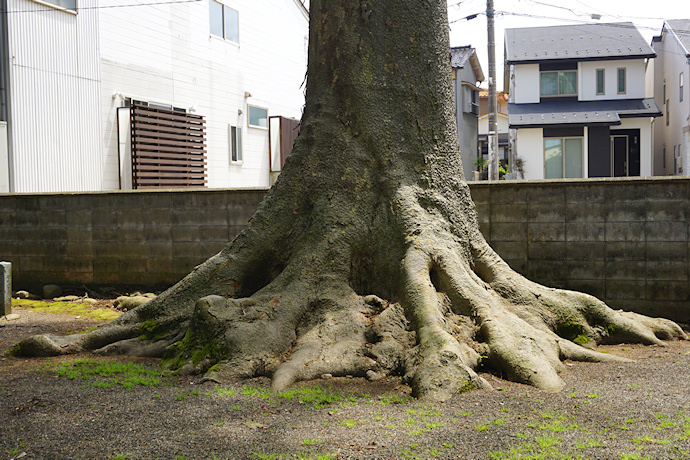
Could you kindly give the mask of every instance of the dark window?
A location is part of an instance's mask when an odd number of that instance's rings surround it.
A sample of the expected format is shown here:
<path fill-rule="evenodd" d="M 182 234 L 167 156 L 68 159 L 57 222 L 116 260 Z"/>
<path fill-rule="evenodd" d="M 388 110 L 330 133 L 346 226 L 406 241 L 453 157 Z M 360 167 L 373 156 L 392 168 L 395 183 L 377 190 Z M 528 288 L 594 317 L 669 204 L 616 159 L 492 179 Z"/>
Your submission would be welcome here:
<path fill-rule="evenodd" d="M 601 95 L 605 94 L 605 70 L 603 69 L 597 69 L 596 72 L 596 93 L 597 95 Z"/>
<path fill-rule="evenodd" d="M 541 72 L 540 79 L 540 92 L 541 96 L 549 97 L 550 96 L 573 96 L 577 95 L 577 71 L 549 71 L 545 72 Z"/>
<path fill-rule="evenodd" d="M 617 75 L 618 77 L 617 82 L 618 94 L 625 94 L 626 92 L 626 68 L 618 68 L 617 71 Z"/>
<path fill-rule="evenodd" d="M 679 101 L 682 102 L 684 98 L 684 74 L 681 72 L 679 76 Z"/>

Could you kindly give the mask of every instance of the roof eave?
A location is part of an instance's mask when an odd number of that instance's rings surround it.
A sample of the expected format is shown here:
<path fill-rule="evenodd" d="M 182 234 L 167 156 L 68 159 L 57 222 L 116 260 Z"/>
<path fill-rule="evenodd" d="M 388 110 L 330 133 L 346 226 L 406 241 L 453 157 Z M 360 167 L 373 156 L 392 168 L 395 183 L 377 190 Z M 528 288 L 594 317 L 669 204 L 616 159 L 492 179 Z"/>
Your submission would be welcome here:
<path fill-rule="evenodd" d="M 616 60 L 639 59 L 645 59 L 654 58 L 658 55 L 655 52 L 650 54 L 636 55 L 603 56 L 591 57 L 556 58 L 535 59 L 517 60 L 507 60 L 504 62 L 508 65 L 535 64 L 559 62 L 559 61 L 566 62 L 581 62 L 604 61 Z"/>

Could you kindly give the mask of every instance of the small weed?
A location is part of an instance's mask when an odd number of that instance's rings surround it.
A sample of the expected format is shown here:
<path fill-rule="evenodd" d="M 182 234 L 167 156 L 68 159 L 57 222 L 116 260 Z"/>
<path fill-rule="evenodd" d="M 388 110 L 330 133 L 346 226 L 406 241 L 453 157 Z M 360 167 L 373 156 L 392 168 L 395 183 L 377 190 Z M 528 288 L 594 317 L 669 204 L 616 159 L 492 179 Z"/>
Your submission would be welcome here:
<path fill-rule="evenodd" d="M 221 427 L 225 425 L 225 422 L 223 421 L 218 421 L 217 423 L 216 421 L 216 426 Z"/>
<path fill-rule="evenodd" d="M 112 457 L 112 460 L 126 460 L 130 458 L 129 455 L 125 454 L 120 454 Z"/>
<path fill-rule="evenodd" d="M 322 443 L 324 441 L 318 440 L 317 440 L 310 438 L 306 438 L 308 439 L 304 439 L 302 442 L 303 445 L 308 446 L 313 445 L 318 443 Z"/>
<path fill-rule="evenodd" d="M 489 429 L 489 425 L 487 424 L 482 424 L 480 425 L 476 425 L 475 428 L 478 431 L 486 431 Z"/>
<path fill-rule="evenodd" d="M 340 422 L 340 425 L 346 426 L 348 428 L 354 428 L 357 423 L 357 421 L 351 419 L 347 419 Z"/>
<path fill-rule="evenodd" d="M 587 398 L 591 399 L 595 399 L 599 397 L 600 396 L 596 393 L 589 393 L 588 395 L 587 393 Z"/>

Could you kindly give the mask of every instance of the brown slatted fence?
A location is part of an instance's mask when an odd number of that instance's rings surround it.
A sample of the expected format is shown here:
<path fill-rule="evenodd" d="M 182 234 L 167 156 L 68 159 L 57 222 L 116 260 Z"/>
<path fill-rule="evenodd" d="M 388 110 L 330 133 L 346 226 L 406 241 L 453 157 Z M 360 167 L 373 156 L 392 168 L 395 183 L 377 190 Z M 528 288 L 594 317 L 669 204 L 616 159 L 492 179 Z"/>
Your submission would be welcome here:
<path fill-rule="evenodd" d="M 159 187 L 204 187 L 207 183 L 207 174 L 205 121 L 203 116 L 169 110 L 153 108 L 135 104 L 131 109 L 130 114 L 132 141 L 132 185 L 136 189 Z"/>

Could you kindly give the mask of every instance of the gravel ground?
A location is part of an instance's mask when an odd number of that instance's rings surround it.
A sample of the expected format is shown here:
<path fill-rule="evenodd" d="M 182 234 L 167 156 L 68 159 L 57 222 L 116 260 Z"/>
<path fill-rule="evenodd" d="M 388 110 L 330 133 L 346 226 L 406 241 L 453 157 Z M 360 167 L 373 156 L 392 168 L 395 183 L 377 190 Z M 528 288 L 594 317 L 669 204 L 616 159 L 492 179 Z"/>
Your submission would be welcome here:
<path fill-rule="evenodd" d="M 428 403 L 409 399 L 409 389 L 396 377 L 373 383 L 360 378 L 337 378 L 296 385 L 293 392 L 282 397 L 270 392 L 268 379 L 255 379 L 221 387 L 189 377 L 162 377 L 159 385 L 124 388 L 101 377 L 89 380 L 59 376 L 55 368 L 85 358 L 110 363 L 137 363 L 156 371 L 158 361 L 124 357 L 106 358 L 89 355 L 42 359 L 0 358 L 0 458 L 51 459 L 188 459 L 310 458 L 314 459 L 497 458 L 584 458 L 593 459 L 690 458 L 690 342 L 673 342 L 664 348 L 627 345 L 599 347 L 602 351 L 636 360 L 621 364 L 567 363 L 566 389 L 556 395 L 500 379 L 499 375 L 483 374 L 498 391 L 469 391 L 443 403 Z M 70 316 L 41 313 L 15 308 L 21 319 L 0 322 L 0 353 L 4 354 L 8 348 L 22 338 L 42 332 L 66 333 L 86 330 L 100 323 Z M 311 399 L 331 401 L 316 407 Z"/>

